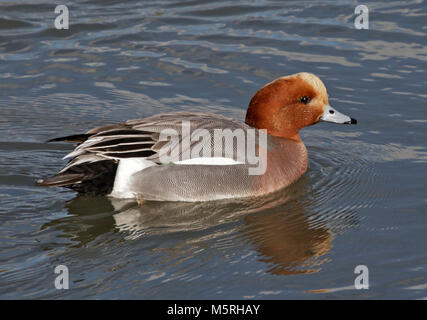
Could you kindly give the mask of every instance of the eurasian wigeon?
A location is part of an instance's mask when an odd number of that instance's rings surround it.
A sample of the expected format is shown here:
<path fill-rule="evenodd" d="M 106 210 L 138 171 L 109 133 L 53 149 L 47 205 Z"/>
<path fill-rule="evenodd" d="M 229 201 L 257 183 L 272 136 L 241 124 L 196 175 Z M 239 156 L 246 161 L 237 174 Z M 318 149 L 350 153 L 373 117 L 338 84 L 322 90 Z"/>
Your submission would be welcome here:
<path fill-rule="evenodd" d="M 322 121 L 346 124 L 357 124 L 356 120 L 338 112 L 329 105 L 327 91 L 322 81 L 312 73 L 300 73 L 276 79 L 262 87 L 251 99 L 246 115 L 245 123 L 211 113 L 182 112 L 166 113 L 146 118 L 94 128 L 86 133 L 49 140 L 56 141 L 76 142 L 78 146 L 64 158 L 72 158 L 57 175 L 36 181 L 39 186 L 61 186 L 73 189 L 81 193 L 104 194 L 119 198 L 133 198 L 143 200 L 178 201 L 204 201 L 220 199 L 258 196 L 273 192 L 288 186 L 300 178 L 307 169 L 308 161 L 307 150 L 299 135 L 300 129 Z M 260 172 L 249 174 L 255 163 L 246 157 L 251 147 L 248 139 L 242 150 L 234 145 L 236 136 L 232 136 L 225 144 L 232 143 L 231 152 L 224 153 L 223 140 L 208 140 L 202 145 L 198 139 L 194 139 L 194 132 L 211 135 L 219 130 L 230 133 L 244 132 L 244 137 L 249 137 L 249 131 L 254 131 L 259 140 L 255 140 L 253 148 L 258 155 Z M 213 152 L 200 154 L 201 147 L 207 147 Z M 189 145 L 189 150 L 184 149 L 185 142 Z M 164 161 L 166 146 L 168 159 Z M 215 153 L 219 148 L 222 153 Z M 183 124 L 188 125 L 187 131 Z"/>

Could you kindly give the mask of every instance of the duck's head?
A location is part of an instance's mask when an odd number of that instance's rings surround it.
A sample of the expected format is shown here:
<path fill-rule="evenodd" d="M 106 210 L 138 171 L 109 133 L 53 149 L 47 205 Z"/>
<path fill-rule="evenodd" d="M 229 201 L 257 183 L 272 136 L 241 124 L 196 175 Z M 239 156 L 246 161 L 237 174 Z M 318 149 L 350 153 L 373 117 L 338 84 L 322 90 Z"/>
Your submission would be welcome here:
<path fill-rule="evenodd" d="M 304 72 L 279 78 L 269 83 L 259 90 L 251 100 L 247 112 L 245 122 L 251 126 L 260 129 L 267 129 L 268 134 L 283 137 L 297 141 L 300 141 L 299 130 L 304 127 L 312 125 L 321 121 L 345 124 L 357 124 L 356 120 L 345 115 L 337 111 L 329 105 L 327 91 L 325 86 L 321 80 L 314 74 Z"/>

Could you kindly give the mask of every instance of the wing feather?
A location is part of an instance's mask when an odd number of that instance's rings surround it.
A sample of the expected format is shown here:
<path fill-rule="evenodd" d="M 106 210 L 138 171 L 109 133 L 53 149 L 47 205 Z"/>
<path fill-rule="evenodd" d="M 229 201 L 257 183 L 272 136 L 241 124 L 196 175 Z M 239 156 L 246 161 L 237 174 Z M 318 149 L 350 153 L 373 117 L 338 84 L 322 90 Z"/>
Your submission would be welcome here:
<path fill-rule="evenodd" d="M 94 128 L 83 134 L 79 134 L 53 139 L 49 141 L 64 141 L 77 143 L 77 147 L 63 158 L 71 158 L 65 167 L 56 175 L 40 183 L 42 185 L 62 185 L 73 184 L 73 186 L 81 185 L 90 180 L 111 178 L 107 171 L 115 170 L 120 159 L 133 158 L 143 158 L 161 164 L 160 159 L 164 148 L 168 143 L 170 152 L 178 155 L 176 161 L 186 161 L 189 153 L 182 149 L 180 142 L 189 137 L 187 132 L 182 127 L 184 120 L 190 124 L 190 134 L 197 129 L 206 129 L 212 135 L 216 128 L 245 129 L 250 128 L 242 123 L 216 114 L 204 113 L 174 112 L 141 119 L 131 120 L 122 123 L 102 126 Z M 163 137 L 160 133 L 166 129 L 173 129 L 175 134 Z M 191 141 L 189 148 L 193 147 L 198 141 Z M 211 141 L 207 142 L 213 146 Z M 92 181 L 86 184 L 91 185 Z"/>

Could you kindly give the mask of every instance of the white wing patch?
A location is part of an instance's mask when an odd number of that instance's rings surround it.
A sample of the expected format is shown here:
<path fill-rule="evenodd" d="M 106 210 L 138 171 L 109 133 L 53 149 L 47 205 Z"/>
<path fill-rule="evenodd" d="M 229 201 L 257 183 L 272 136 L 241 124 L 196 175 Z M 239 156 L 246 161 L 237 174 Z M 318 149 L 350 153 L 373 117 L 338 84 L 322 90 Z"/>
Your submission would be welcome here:
<path fill-rule="evenodd" d="M 231 165 L 244 164 L 241 162 L 235 161 L 235 160 L 231 158 L 219 157 L 200 157 L 198 158 L 193 158 L 185 160 L 174 162 L 174 164 L 183 165 Z"/>

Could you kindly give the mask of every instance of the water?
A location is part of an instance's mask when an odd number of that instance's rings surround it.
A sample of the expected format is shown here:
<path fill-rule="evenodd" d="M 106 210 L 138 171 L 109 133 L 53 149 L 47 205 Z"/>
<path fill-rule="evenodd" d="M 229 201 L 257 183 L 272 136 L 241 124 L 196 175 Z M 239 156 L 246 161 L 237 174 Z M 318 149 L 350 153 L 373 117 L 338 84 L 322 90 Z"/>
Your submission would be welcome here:
<path fill-rule="evenodd" d="M 0 298 L 35 298 L 72 299 L 83 298 L 200 299 L 213 298 L 272 299 L 389 298 L 418 299 L 427 297 L 427 198 L 425 186 L 427 176 L 426 81 L 427 41 L 425 24 L 427 9 L 423 1 L 389 1 L 364 3 L 370 8 L 370 30 L 355 30 L 354 24 L 356 1 L 164 1 L 124 1 L 78 0 L 70 4 L 70 30 L 53 29 L 55 1 L 0 1 Z M 357 127 L 322 124 L 304 129 L 301 134 L 309 152 L 310 169 L 296 184 L 278 193 L 258 199 L 204 203 L 137 203 L 110 200 L 104 197 L 79 197 L 69 190 L 34 187 L 35 179 L 54 173 L 65 164 L 61 159 L 72 147 L 61 143 L 45 144 L 48 138 L 82 132 L 95 126 L 172 111 L 211 111 L 243 120 L 248 102 L 258 88 L 277 77 L 302 71 L 314 72 L 327 84 L 331 105 L 359 120 Z M 70 290 L 56 290 L 54 267 L 66 264 L 70 273 Z M 354 290 L 356 265 L 366 265 L 369 269 L 369 290 Z"/>

